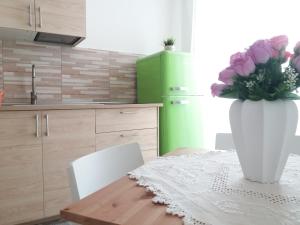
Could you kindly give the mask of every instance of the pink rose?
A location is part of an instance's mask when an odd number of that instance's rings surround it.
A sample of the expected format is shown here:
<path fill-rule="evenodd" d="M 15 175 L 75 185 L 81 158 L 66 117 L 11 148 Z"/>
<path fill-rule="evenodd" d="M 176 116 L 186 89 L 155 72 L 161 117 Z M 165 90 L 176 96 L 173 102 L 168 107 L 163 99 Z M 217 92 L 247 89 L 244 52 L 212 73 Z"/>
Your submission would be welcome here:
<path fill-rule="evenodd" d="M 255 64 L 260 64 L 265 63 L 272 57 L 273 53 L 273 50 L 270 41 L 266 40 L 258 40 L 249 48 L 248 53 L 251 57 Z"/>
<path fill-rule="evenodd" d="M 235 70 L 230 67 L 227 68 L 220 72 L 219 76 L 219 80 L 225 83 L 225 84 L 232 85 L 233 83 L 233 77 L 237 75 L 236 74 Z"/>
<path fill-rule="evenodd" d="M 297 71 L 298 72 L 300 72 L 300 55 L 292 59 L 292 63 Z"/>
<path fill-rule="evenodd" d="M 231 67 L 238 75 L 243 76 L 248 76 L 255 71 L 255 65 L 253 61 L 250 56 L 245 53 L 241 53 L 239 52 L 231 56 L 230 61 Z"/>
<path fill-rule="evenodd" d="M 291 59 L 293 55 L 289 52 L 287 51 L 285 52 L 284 53 L 284 62 L 286 62 L 290 57 Z"/>
<path fill-rule="evenodd" d="M 278 51 L 279 51 L 286 48 L 288 44 L 288 37 L 284 35 L 279 35 L 281 36 L 276 36 L 270 39 L 270 41 L 272 48 L 273 48 Z"/>
<path fill-rule="evenodd" d="M 300 41 L 298 42 L 297 43 L 295 47 L 294 46 L 294 51 L 296 55 L 300 54 Z"/>
<path fill-rule="evenodd" d="M 219 84 L 215 83 L 211 85 L 211 92 L 213 97 L 218 96 L 220 96 L 224 89 L 228 87 L 228 85 L 224 84 Z"/>

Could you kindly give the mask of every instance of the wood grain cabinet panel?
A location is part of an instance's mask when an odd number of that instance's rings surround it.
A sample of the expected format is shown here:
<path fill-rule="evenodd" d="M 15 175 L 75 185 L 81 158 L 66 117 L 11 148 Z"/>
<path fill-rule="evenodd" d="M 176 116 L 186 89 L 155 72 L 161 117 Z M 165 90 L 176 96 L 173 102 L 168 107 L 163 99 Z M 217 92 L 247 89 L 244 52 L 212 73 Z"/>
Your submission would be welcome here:
<path fill-rule="evenodd" d="M 33 31 L 35 31 L 35 21 L 34 4 L 34 0 L 1 0 L 0 3 L 0 27 L 19 29 Z"/>
<path fill-rule="evenodd" d="M 72 202 L 67 170 L 71 161 L 101 149 L 115 145 L 136 142 L 140 144 L 145 162 L 146 161 L 156 158 L 158 149 L 157 107 L 147 108 L 125 108 L 103 109 L 61 110 L 35 111 L 0 111 L 0 225 L 13 225 L 59 215 L 59 211 Z"/>
<path fill-rule="evenodd" d="M 148 150 L 146 151 L 142 151 L 142 155 L 145 163 L 152 160 L 156 159 L 158 156 L 158 151 L 156 150 Z"/>
<path fill-rule="evenodd" d="M 96 135 L 96 150 L 100 150 L 111 146 L 124 144 L 136 142 L 140 145 L 142 152 L 145 161 L 148 161 L 157 157 L 157 150 L 158 146 L 157 139 L 157 129 L 155 128 L 153 129 L 134 130 L 128 131 L 124 131 L 105 133 L 101 133 Z"/>
<path fill-rule="evenodd" d="M 0 112 L 0 225 L 11 225 L 38 219 L 43 218 L 43 188 L 42 165 L 42 142 L 40 134 L 41 127 L 41 123 L 37 123 L 36 119 L 40 119 L 40 113 L 36 112 Z M 39 137 L 36 136 L 38 130 Z"/>
<path fill-rule="evenodd" d="M 36 26 L 36 32 L 42 32 L 74 36 L 85 37 L 86 35 L 86 0 L 35 0 Z"/>
<path fill-rule="evenodd" d="M 95 151 L 95 110 L 56 110 L 52 111 L 47 111 L 43 112 L 43 144 L 44 186 L 44 197 L 45 217 L 59 215 L 59 210 L 71 203 L 71 195 L 67 170 L 71 161 L 93 152 Z M 48 126 L 47 123 L 47 115 L 48 117 Z"/>
<path fill-rule="evenodd" d="M 121 109 L 106 109 L 96 110 L 96 132 L 99 133 L 106 132 L 110 132 L 124 130 L 144 129 L 147 128 L 157 128 L 157 108 L 123 108 Z"/>

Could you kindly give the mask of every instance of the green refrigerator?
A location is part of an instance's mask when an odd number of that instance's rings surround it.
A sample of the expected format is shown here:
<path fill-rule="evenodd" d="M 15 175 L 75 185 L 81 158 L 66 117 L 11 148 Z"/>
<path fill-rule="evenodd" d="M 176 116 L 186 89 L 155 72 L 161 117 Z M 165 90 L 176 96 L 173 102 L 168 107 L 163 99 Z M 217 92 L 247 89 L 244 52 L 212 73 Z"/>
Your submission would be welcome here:
<path fill-rule="evenodd" d="M 181 52 L 163 51 L 158 53 L 142 58 L 137 61 L 137 93 L 138 103 L 153 103 L 162 102 L 163 104 L 159 112 L 159 141 L 160 155 L 163 155 L 178 148 L 201 148 L 203 143 L 202 127 L 201 92 L 199 82 L 199 78 L 193 71 L 193 60 L 191 54 Z"/>

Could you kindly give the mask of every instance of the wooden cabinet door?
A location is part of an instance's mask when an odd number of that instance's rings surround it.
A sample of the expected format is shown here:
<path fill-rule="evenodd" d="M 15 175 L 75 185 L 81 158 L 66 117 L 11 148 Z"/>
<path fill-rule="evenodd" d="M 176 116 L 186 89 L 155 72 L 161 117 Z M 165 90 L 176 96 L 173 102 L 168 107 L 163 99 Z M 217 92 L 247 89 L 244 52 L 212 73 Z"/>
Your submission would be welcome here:
<path fill-rule="evenodd" d="M 46 111 L 42 113 L 43 121 L 43 154 L 44 176 L 44 199 L 45 215 L 46 217 L 60 214 L 59 210 L 71 203 L 71 194 L 67 169 L 71 161 L 95 151 L 95 110 L 54 110 L 52 111 Z M 48 118 L 48 128 L 47 125 L 47 116 Z"/>
<path fill-rule="evenodd" d="M 86 5 L 85 0 L 35 0 L 36 26 L 36 31 L 41 32 L 60 34 L 67 35 L 85 37 L 86 35 Z"/>
<path fill-rule="evenodd" d="M 34 4 L 34 0 L 1 0 L 0 3 L 0 27 L 11 28 L 26 30 L 35 31 L 35 21 Z"/>
<path fill-rule="evenodd" d="M 42 149 L 41 126 L 40 120 L 42 115 L 38 112 L 23 111 L 19 112 L 0 112 L 0 225 L 11 225 L 38 219 L 43 218 L 43 187 L 42 164 Z"/>

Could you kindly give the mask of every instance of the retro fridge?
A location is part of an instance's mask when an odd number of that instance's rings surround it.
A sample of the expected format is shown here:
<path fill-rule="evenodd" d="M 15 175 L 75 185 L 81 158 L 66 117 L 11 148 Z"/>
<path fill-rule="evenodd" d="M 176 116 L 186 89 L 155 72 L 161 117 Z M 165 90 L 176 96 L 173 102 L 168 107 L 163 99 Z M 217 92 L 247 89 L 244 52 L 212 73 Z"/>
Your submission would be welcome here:
<path fill-rule="evenodd" d="M 168 51 L 162 51 L 162 52 L 142 58 L 137 61 L 137 93 L 138 103 L 155 103 L 162 102 L 164 106 L 160 108 L 159 117 L 159 138 L 160 156 L 178 148 L 201 148 L 203 143 L 201 115 L 202 111 L 199 78 L 197 74 L 193 73 L 193 62 L 191 54 L 187 53 Z"/>

